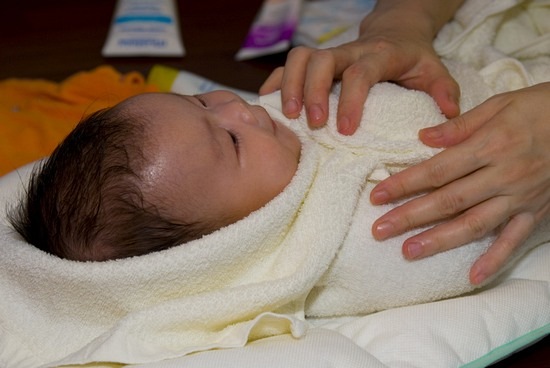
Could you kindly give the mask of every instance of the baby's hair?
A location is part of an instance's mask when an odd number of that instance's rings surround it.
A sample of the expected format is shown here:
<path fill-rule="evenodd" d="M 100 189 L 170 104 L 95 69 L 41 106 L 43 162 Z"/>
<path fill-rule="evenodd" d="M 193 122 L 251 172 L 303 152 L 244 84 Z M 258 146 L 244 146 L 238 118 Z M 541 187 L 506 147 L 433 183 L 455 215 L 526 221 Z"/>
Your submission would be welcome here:
<path fill-rule="evenodd" d="M 68 259 L 80 261 L 99 261 L 136 256 L 169 248 L 192 240 L 212 231 L 212 227 L 199 223 L 185 223 L 166 217 L 158 207 L 147 202 L 140 187 L 141 181 L 139 173 L 146 162 L 143 149 L 147 122 L 143 117 L 133 117 L 114 108 L 102 110 L 83 119 L 56 149 L 48 159 L 33 171 L 24 197 L 20 204 L 10 212 L 9 219 L 11 224 L 24 239 L 43 251 Z"/>

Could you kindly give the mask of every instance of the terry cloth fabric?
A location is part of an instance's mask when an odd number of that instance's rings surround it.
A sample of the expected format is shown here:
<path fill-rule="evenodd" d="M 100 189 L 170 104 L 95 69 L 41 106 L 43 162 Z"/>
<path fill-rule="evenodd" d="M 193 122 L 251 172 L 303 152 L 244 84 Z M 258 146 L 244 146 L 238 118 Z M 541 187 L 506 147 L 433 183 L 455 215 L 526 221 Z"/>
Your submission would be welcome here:
<path fill-rule="evenodd" d="M 156 87 L 146 84 L 142 75 L 137 72 L 122 74 L 107 66 L 101 66 L 91 71 L 78 73 L 59 83 L 44 80 L 10 79 L 0 81 L 0 115 L 0 176 L 23 165 L 49 155 L 57 145 L 84 116 L 106 107 L 111 106 L 130 96 L 147 91 L 157 91 Z"/>
<path fill-rule="evenodd" d="M 504 92 L 525 87 L 550 80 L 550 0 L 467 0 L 456 13 L 454 19 L 443 27 L 434 41 L 434 48 L 441 57 L 467 64 L 476 69 L 494 93 Z M 359 31 L 359 23 L 348 30 L 321 44 L 319 48 L 328 48 L 356 40 Z"/>
<path fill-rule="evenodd" d="M 471 0 L 465 2 L 456 14 L 454 20 L 446 25 L 439 33 L 434 43 L 435 50 L 443 57 L 466 63 L 476 68 L 487 84 L 497 93 L 521 88 L 538 83 L 550 81 L 550 0 Z"/>
<path fill-rule="evenodd" d="M 365 119 L 357 136 L 345 145 L 332 124 L 311 134 L 297 122 L 288 122 L 303 139 L 302 157 L 296 175 L 284 191 L 264 207 L 238 222 L 193 242 L 164 251 L 122 260 L 86 263 L 63 260 L 46 254 L 19 239 L 3 222 L 0 226 L 0 242 L 3 248 L 0 259 L 0 363 L 8 367 L 47 367 L 95 362 L 148 363 L 209 349 L 241 346 L 257 338 L 286 333 L 300 338 L 306 331 L 305 314 L 329 316 L 345 313 L 363 313 L 406 303 L 435 299 L 464 291 L 467 287 L 467 270 L 472 260 L 483 251 L 487 241 L 426 261 L 413 284 L 411 276 L 397 278 L 416 290 L 414 298 L 402 284 L 396 287 L 381 283 L 379 275 L 368 284 L 379 290 L 367 297 L 368 304 L 348 291 L 357 288 L 357 267 L 367 270 L 381 262 L 388 266 L 390 259 L 383 260 L 368 252 L 374 248 L 403 264 L 397 244 L 371 243 L 367 236 L 370 206 L 365 203 L 370 187 L 369 178 L 374 181 L 393 171 L 432 155 L 434 151 L 421 145 L 416 138 L 417 128 L 445 120 L 427 95 L 386 83 L 373 88 L 365 109 Z M 488 92 L 473 75 L 462 91 L 479 90 L 469 101 L 485 98 Z M 259 101 L 276 119 L 281 97 L 275 94 Z M 424 274 L 430 270 L 437 272 L 439 283 L 447 283 L 447 287 L 431 290 L 435 283 L 434 274 Z M 471 74 L 451 65 L 459 80 Z M 340 298 L 355 306 L 344 310 Z M 361 247 L 350 247 L 354 237 L 361 242 Z M 399 271 L 394 268 L 383 270 L 385 275 Z M 13 198 L 13 193 L 3 193 L 4 200 Z M 352 267 L 348 268 L 345 260 L 353 257 Z M 27 180 L 16 176 L 10 180 Z M 442 261 L 447 267 L 437 266 Z"/>
<path fill-rule="evenodd" d="M 303 141 L 312 140 L 327 150 L 344 150 L 356 156 L 358 168 L 355 174 L 366 180 L 353 193 L 331 193 L 337 197 L 359 195 L 348 230 L 340 224 L 333 224 L 330 230 L 348 232 L 330 267 L 308 295 L 305 307 L 306 317 L 332 317 L 336 315 L 353 315 L 369 313 L 394 307 L 409 305 L 455 296 L 475 289 L 468 281 L 469 269 L 495 238 L 490 236 L 462 247 L 427 258 L 411 262 L 402 258 L 401 247 L 405 239 L 425 229 L 419 229 L 382 242 L 377 241 L 372 237 L 371 230 L 374 221 L 396 205 L 374 206 L 369 201 L 370 191 L 378 181 L 397 171 L 428 158 L 437 152 L 419 143 L 417 133 L 420 128 L 439 123 L 445 120 L 432 100 L 425 93 L 409 91 L 390 83 L 382 83 L 373 87 L 363 113 L 363 119 L 357 132 L 351 137 L 341 136 L 336 129 L 336 109 L 338 101 L 338 93 L 331 95 L 329 107 L 330 117 L 326 128 L 314 130 L 308 129 L 304 113 L 297 121 L 287 120 L 281 112 L 280 96 L 276 94 L 261 98 L 262 104 L 276 120 L 285 121 L 297 132 Z M 466 66 L 447 62 L 447 66 L 461 87 L 462 94 L 461 111 L 467 111 L 487 99 L 492 92 L 481 80 L 478 73 Z M 516 259 L 530 249 L 550 239 L 550 224 L 544 223 L 531 237 L 516 255 Z M 341 174 L 336 170 L 333 180 L 340 181 Z"/>

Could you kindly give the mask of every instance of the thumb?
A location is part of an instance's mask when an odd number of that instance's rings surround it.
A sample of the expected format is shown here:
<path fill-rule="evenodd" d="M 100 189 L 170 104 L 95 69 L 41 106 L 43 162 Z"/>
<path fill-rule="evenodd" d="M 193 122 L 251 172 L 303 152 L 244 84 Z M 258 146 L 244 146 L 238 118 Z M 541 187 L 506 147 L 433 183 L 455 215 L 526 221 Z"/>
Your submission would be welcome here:
<path fill-rule="evenodd" d="M 433 81 L 428 88 L 428 92 L 435 101 L 444 115 L 448 118 L 453 118 L 459 115 L 460 111 L 459 103 L 460 95 L 460 89 L 456 81 L 449 75 L 445 75 L 438 78 Z"/>

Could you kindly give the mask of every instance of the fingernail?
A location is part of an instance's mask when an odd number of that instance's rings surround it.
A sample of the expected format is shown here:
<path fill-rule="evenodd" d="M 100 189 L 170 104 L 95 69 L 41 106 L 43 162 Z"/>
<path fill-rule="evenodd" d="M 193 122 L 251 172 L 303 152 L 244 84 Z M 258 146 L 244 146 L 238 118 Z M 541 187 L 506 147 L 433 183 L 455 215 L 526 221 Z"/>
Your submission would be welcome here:
<path fill-rule="evenodd" d="M 299 107 L 296 99 L 295 98 L 291 98 L 291 99 L 285 101 L 283 108 L 285 115 L 290 115 L 299 112 Z"/>
<path fill-rule="evenodd" d="M 407 243 L 407 254 L 409 259 L 414 259 L 419 257 L 423 254 L 424 250 L 424 247 L 422 243 L 414 241 L 416 242 Z"/>
<path fill-rule="evenodd" d="M 316 126 L 321 122 L 323 115 L 323 111 L 319 105 L 315 104 L 308 109 L 308 120 Z"/>
<path fill-rule="evenodd" d="M 458 106 L 460 101 L 458 100 L 460 100 L 459 96 L 455 95 L 457 94 L 451 93 L 448 96 L 449 100 L 453 102 Z"/>
<path fill-rule="evenodd" d="M 474 267 L 472 279 L 471 281 L 472 281 L 474 285 L 478 285 L 482 283 L 488 276 L 481 267 L 475 266 Z"/>
<path fill-rule="evenodd" d="M 342 117 L 337 121 L 338 131 L 342 134 L 346 135 L 350 135 L 352 134 L 351 129 L 351 124 L 350 120 L 346 117 Z"/>
<path fill-rule="evenodd" d="M 383 204 L 388 202 L 390 198 L 390 196 L 388 192 L 384 190 L 377 190 L 372 192 L 372 200 L 373 204 Z"/>
<path fill-rule="evenodd" d="M 376 234 L 375 238 L 380 240 L 384 240 L 392 235 L 395 228 L 391 222 L 386 221 L 376 225 L 375 230 Z"/>
<path fill-rule="evenodd" d="M 435 128 L 425 128 L 421 130 L 423 135 L 427 138 L 432 140 L 436 140 L 440 139 L 443 135 L 441 129 Z"/>

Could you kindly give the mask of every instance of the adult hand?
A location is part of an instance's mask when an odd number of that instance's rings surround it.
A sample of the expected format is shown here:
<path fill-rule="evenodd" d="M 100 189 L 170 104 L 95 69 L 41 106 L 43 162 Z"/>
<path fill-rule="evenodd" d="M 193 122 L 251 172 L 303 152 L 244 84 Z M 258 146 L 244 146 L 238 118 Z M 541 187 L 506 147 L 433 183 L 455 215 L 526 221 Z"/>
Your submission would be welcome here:
<path fill-rule="evenodd" d="M 465 114 L 435 127 L 422 130 L 419 137 L 425 144 L 436 147 L 450 147 L 432 158 L 414 167 L 405 170 L 379 183 L 371 193 L 371 201 L 375 204 L 388 203 L 415 193 L 429 192 L 390 211 L 373 223 L 373 234 L 378 240 L 391 237 L 416 227 L 437 221 L 446 220 L 438 225 L 406 240 L 403 245 L 403 253 L 407 259 L 420 258 L 460 246 L 483 236 L 502 225 L 498 237 L 486 253 L 477 260 L 470 270 L 470 282 L 478 284 L 498 271 L 542 219 L 550 214 L 550 103 L 550 82 L 495 96 Z"/>
<path fill-rule="evenodd" d="M 363 23 L 360 36 L 357 40 L 334 48 L 319 50 L 306 47 L 298 47 L 290 50 L 285 66 L 276 68 L 260 88 L 260 94 L 266 94 L 281 88 L 283 112 L 288 118 L 296 118 L 305 104 L 308 122 L 312 128 L 319 127 L 325 124 L 328 116 L 328 96 L 334 79 L 341 79 L 342 85 L 337 115 L 337 124 L 340 134 L 352 135 L 359 125 L 365 100 L 371 87 L 379 81 L 393 81 L 405 87 L 424 91 L 431 95 L 447 117 L 457 116 L 459 112 L 458 101 L 460 93 L 458 85 L 451 76 L 436 54 L 432 46 L 432 36 L 419 31 L 374 25 L 369 29 L 369 23 Z"/>

